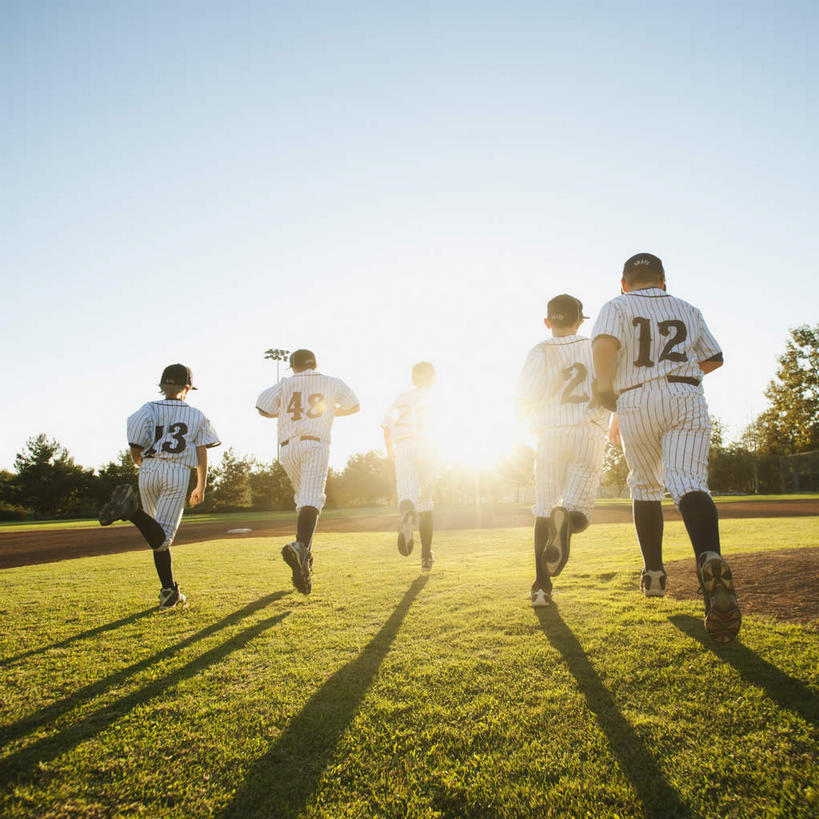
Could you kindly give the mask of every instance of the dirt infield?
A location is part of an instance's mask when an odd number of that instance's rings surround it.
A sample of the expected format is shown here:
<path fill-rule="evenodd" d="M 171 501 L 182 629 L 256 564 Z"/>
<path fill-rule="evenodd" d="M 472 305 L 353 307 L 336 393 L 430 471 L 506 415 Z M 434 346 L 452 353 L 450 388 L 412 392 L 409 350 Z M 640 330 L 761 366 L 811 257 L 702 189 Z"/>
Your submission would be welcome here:
<path fill-rule="evenodd" d="M 819 565 L 819 547 L 733 555 L 729 561 L 734 578 L 738 601 L 744 615 L 767 615 L 782 620 L 819 628 L 819 588 L 815 582 Z M 668 595 L 677 599 L 695 599 L 699 597 L 694 558 L 666 564 L 668 576 Z"/>
<path fill-rule="evenodd" d="M 819 547 L 733 556 L 730 562 L 736 576 L 737 591 L 742 609 L 746 614 L 762 614 L 819 628 L 819 593 L 815 584 Z M 146 549 L 138 530 L 129 526 L 103 528 L 89 523 L 89 528 L 16 532 L 0 530 L 0 569 L 69 559 Z M 532 526 L 530 510 L 512 506 L 450 507 L 436 511 L 436 529 L 514 528 Z M 184 520 L 175 545 L 247 535 L 227 535 L 227 529 L 251 528 L 253 537 L 284 536 L 293 534 L 295 520 L 257 520 L 197 523 L 195 517 Z M 718 503 L 720 518 L 760 518 L 819 515 L 819 500 L 758 501 Z M 386 512 L 382 515 L 353 517 L 323 517 L 320 523 L 320 532 L 394 531 L 397 516 Z M 669 595 L 678 599 L 696 599 L 698 586 L 693 558 L 666 565 L 669 576 Z M 594 523 L 630 522 L 630 506 L 599 504 L 594 511 Z M 666 520 L 680 520 L 676 509 L 665 509 Z"/>

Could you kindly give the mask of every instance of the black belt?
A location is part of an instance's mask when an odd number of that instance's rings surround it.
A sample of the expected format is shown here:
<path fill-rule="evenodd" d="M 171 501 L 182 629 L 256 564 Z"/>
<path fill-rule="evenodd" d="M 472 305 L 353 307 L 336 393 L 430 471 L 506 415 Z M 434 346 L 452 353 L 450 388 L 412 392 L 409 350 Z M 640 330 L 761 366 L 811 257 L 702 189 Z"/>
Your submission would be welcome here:
<path fill-rule="evenodd" d="M 683 376 L 676 376 L 670 375 L 665 378 L 670 383 L 685 383 L 694 386 L 699 386 L 702 380 L 695 377 Z M 623 388 L 619 394 L 642 387 L 645 383 L 641 383 L 629 387 Z"/>
<path fill-rule="evenodd" d="M 306 435 L 302 435 L 297 438 L 302 441 L 310 440 L 311 441 L 321 441 L 321 438 L 316 436 Z M 286 446 L 292 441 L 296 440 L 296 437 L 293 437 L 280 442 L 280 446 Z"/>

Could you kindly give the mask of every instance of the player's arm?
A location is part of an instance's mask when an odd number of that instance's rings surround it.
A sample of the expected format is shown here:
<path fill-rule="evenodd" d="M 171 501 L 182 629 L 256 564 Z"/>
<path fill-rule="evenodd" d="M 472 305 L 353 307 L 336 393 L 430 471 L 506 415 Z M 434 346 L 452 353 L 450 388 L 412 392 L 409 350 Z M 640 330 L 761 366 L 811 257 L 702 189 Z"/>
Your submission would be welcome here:
<path fill-rule="evenodd" d="M 698 365 L 705 375 L 712 372 L 722 366 L 724 362 L 723 354 L 721 352 L 703 361 L 699 361 Z"/>
<path fill-rule="evenodd" d="M 613 387 L 614 375 L 620 346 L 620 342 L 614 337 L 606 334 L 600 334 L 594 338 L 592 345 L 593 359 L 595 374 L 593 403 L 612 411 L 616 411 L 616 403 L 617 397 Z"/>
<path fill-rule="evenodd" d="M 197 465 L 196 469 L 197 481 L 195 488 L 192 490 L 189 501 L 190 505 L 194 506 L 203 502 L 205 494 L 207 473 L 207 465 L 208 459 L 206 446 L 196 446 L 197 458 Z"/>
<path fill-rule="evenodd" d="M 270 418 L 276 418 L 278 417 L 278 413 L 273 414 L 265 411 L 258 407 L 257 408 L 259 414 L 265 417 Z"/>
<path fill-rule="evenodd" d="M 394 458 L 394 451 L 391 434 L 390 428 L 385 426 L 383 428 L 385 447 L 388 458 Z"/>
<path fill-rule="evenodd" d="M 338 417 L 348 416 L 359 412 L 360 408 L 360 403 L 357 397 L 351 389 L 343 382 L 339 380 L 338 383 L 340 389 L 336 396 L 334 415 Z"/>
<path fill-rule="evenodd" d="M 134 445 L 130 445 L 130 454 L 132 459 L 137 466 L 141 465 L 143 461 L 143 457 L 142 455 L 143 449 L 140 447 Z"/>
<path fill-rule="evenodd" d="M 337 407 L 334 413 L 336 417 L 340 417 L 347 416 L 354 414 L 360 411 L 360 404 L 356 403 L 353 407 L 347 408 Z"/>

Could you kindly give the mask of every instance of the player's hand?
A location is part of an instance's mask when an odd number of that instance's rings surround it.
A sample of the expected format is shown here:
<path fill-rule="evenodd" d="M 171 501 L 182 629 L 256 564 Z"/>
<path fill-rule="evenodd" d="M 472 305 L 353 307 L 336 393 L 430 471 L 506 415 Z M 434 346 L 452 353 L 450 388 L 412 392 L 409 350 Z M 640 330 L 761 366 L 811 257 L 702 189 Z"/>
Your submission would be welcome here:
<path fill-rule="evenodd" d="M 612 412 L 616 412 L 617 394 L 610 388 L 601 390 L 598 385 L 595 379 L 592 384 L 593 398 L 592 396 L 591 406 L 599 406 Z"/>
<path fill-rule="evenodd" d="M 196 487 L 192 491 L 189 500 L 189 504 L 193 506 L 197 505 L 203 502 L 205 493 L 203 488 Z"/>

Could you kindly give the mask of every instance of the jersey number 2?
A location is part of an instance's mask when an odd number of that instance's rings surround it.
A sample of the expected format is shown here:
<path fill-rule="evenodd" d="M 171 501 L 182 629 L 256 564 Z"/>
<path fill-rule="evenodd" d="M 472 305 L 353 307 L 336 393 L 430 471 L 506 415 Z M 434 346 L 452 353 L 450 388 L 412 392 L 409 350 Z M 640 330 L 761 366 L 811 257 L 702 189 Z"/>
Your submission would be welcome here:
<path fill-rule="evenodd" d="M 562 371 L 563 376 L 567 383 L 561 394 L 561 403 L 583 403 L 589 401 L 589 396 L 585 392 L 578 394 L 573 393 L 580 385 L 585 382 L 587 375 L 587 369 L 584 364 L 577 362 Z"/>

